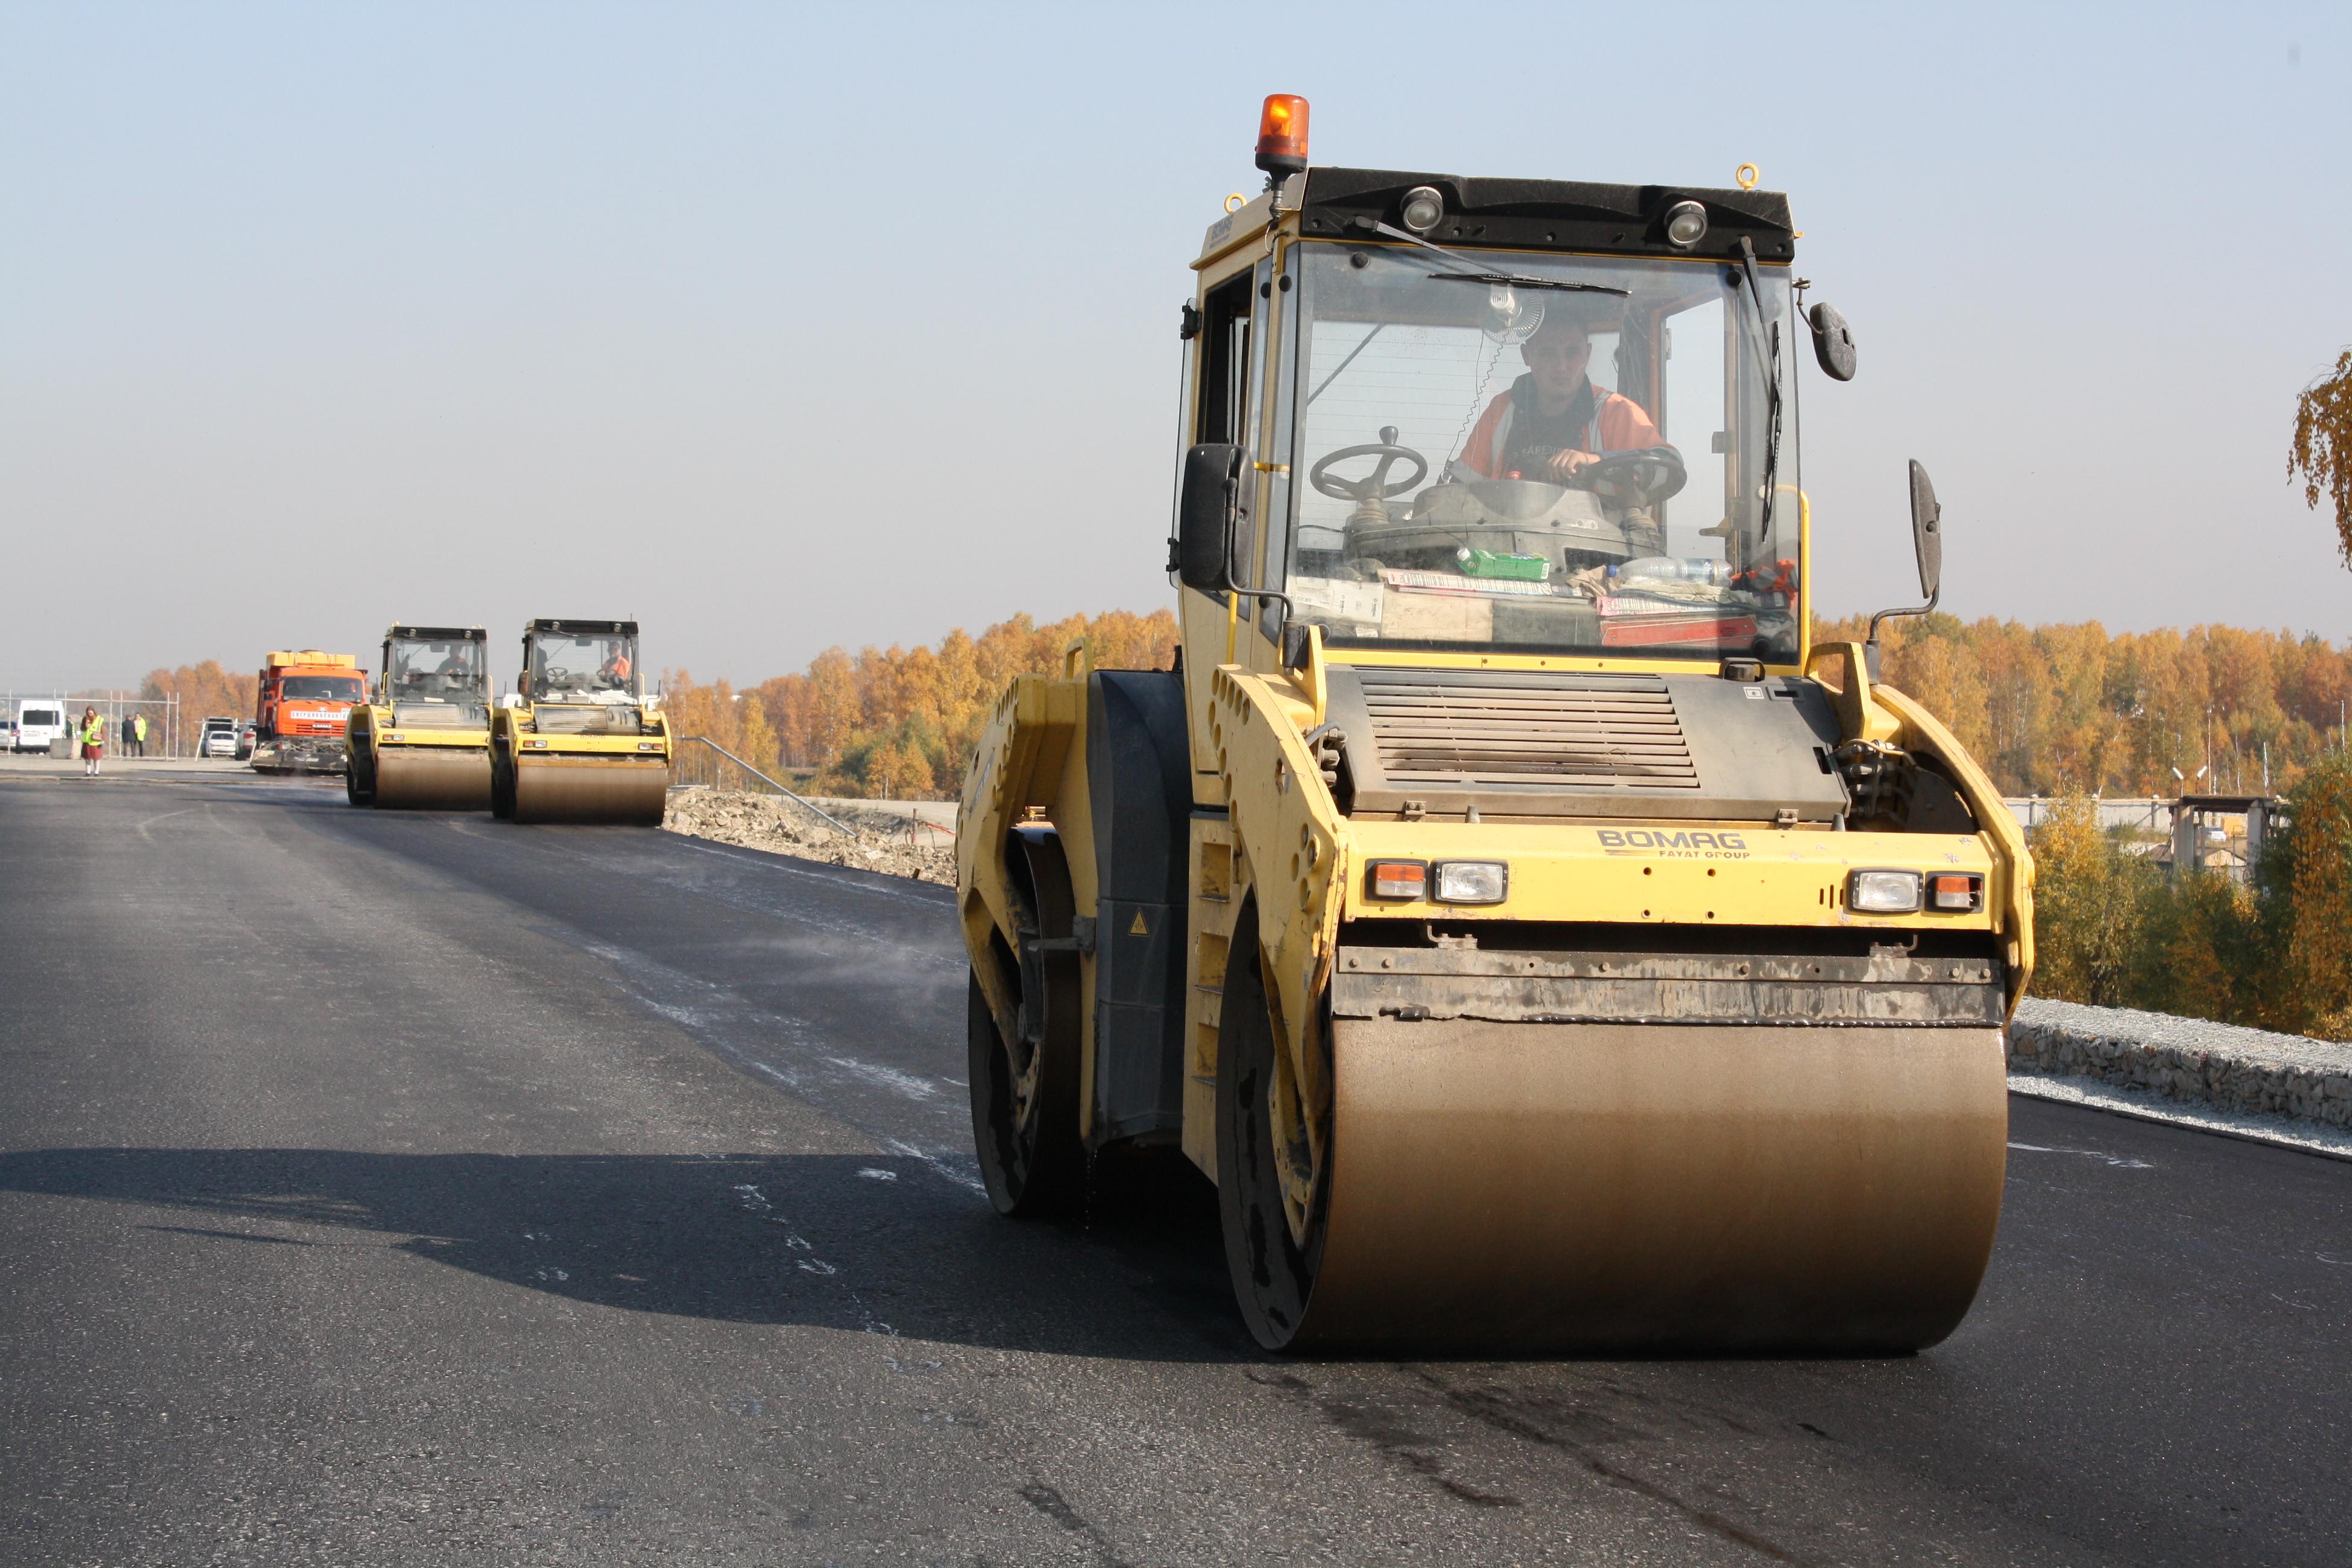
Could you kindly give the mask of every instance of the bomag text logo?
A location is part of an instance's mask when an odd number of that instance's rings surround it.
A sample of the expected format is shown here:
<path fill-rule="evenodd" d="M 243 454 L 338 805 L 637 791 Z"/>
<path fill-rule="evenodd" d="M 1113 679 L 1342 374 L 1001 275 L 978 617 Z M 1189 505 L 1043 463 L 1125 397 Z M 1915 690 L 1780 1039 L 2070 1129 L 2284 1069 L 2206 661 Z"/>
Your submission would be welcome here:
<path fill-rule="evenodd" d="M 1596 830 L 1601 846 L 1608 855 L 1712 858 L 1744 858 L 1750 853 L 1741 832 L 1723 830 L 1677 830 L 1633 828 Z"/>

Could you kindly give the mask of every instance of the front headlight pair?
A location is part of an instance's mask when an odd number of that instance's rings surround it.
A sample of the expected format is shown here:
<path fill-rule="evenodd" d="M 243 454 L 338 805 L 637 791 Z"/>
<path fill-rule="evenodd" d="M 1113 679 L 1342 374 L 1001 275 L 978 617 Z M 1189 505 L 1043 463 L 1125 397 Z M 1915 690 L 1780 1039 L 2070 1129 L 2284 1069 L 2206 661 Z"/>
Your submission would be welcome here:
<path fill-rule="evenodd" d="M 1496 904 L 1505 900 L 1507 891 L 1507 865 L 1498 861 L 1468 861 L 1374 860 L 1368 868 L 1367 892 L 1375 900 L 1420 900 L 1465 905 Z"/>

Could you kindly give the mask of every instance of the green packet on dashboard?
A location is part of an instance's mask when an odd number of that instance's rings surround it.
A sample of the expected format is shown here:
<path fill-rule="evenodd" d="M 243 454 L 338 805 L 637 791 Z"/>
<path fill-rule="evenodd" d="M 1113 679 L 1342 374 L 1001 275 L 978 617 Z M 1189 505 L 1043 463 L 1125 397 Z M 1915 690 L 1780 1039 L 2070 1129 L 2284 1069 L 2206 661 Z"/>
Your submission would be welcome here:
<path fill-rule="evenodd" d="M 1462 546 L 1455 551 L 1455 558 L 1464 574 L 1470 576 L 1538 582 L 1548 581 L 1551 567 L 1551 562 L 1545 556 L 1502 553 Z"/>

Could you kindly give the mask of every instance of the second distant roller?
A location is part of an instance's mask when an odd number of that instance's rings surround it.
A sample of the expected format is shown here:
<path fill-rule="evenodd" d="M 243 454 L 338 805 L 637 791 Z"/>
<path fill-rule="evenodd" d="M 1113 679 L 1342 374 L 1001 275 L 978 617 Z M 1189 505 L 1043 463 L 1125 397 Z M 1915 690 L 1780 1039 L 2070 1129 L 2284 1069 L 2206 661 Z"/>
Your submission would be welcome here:
<path fill-rule="evenodd" d="M 486 632 L 480 627 L 436 627 L 397 624 L 386 629 L 380 670 L 371 700 L 352 709 L 349 719 L 347 794 L 352 805 L 478 812 L 490 806 L 489 713 Z"/>
<path fill-rule="evenodd" d="M 645 693 L 638 668 L 637 625 L 632 621 L 541 619 L 529 623 L 523 634 L 523 668 L 515 695 L 492 710 L 490 733 L 491 806 L 496 816 L 520 823 L 582 823 L 657 826 L 663 821 L 672 770 L 671 737 L 667 719 Z"/>

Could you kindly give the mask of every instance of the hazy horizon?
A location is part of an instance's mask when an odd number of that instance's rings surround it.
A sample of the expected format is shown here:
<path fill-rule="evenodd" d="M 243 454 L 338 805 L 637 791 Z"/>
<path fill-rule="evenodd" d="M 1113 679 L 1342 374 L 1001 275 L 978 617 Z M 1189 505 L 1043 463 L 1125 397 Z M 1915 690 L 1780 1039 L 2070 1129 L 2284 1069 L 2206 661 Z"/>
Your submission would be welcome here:
<path fill-rule="evenodd" d="M 1924 461 L 1947 508 L 1947 611 L 2130 630 L 2213 622 L 2352 637 L 2352 575 L 2284 469 L 2294 395 L 2352 342 L 2351 227 L 2333 157 L 2352 142 L 2352 15 L 2315 6 L 1973 11 L 1954 21 L 1856 7 L 1809 13 L 1804 32 L 1744 11 L 1689 6 L 1561 23 L 1550 9 L 1447 16 L 1410 5 L 1122 10 L 423 5 L 384 9 L 15 5 L 0 21 L 0 510 L 18 591 L 0 644 L 0 687 L 134 686 L 149 668 L 211 658 L 249 672 L 271 647 L 371 653 L 389 620 L 483 623 L 504 651 L 530 616 L 635 616 L 649 664 L 747 682 L 800 668 L 824 647 L 927 643 L 1009 617 L 1162 606 L 1181 301 L 1200 237 L 1228 191 L 1249 191 L 1256 102 L 1268 90 L 1307 95 L 1318 163 L 1721 186 L 1748 161 L 1796 210 L 1801 272 L 1854 322 L 1863 369 L 1850 387 L 1805 373 L 1803 479 L 1814 501 L 1817 604 L 1833 615 L 1913 599 L 1903 463 Z M 1248 68 L 1207 69 L 1204 39 L 1253 38 Z"/>

